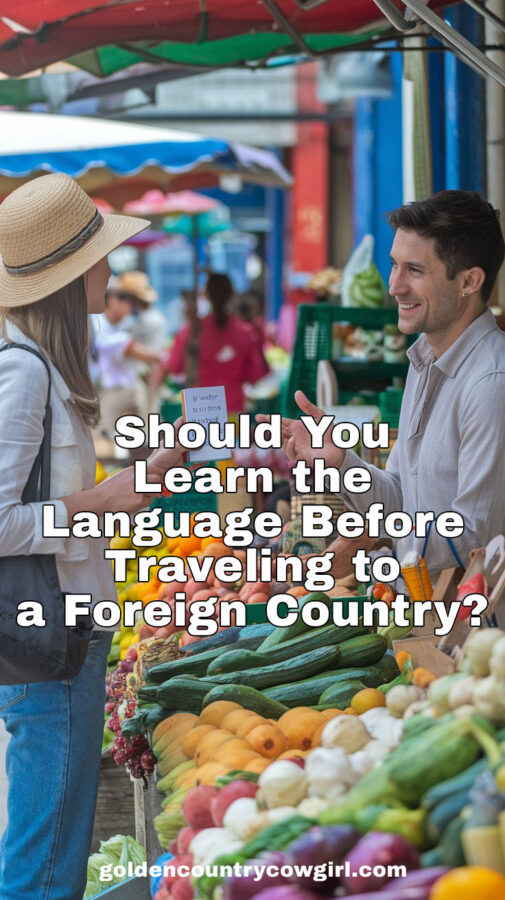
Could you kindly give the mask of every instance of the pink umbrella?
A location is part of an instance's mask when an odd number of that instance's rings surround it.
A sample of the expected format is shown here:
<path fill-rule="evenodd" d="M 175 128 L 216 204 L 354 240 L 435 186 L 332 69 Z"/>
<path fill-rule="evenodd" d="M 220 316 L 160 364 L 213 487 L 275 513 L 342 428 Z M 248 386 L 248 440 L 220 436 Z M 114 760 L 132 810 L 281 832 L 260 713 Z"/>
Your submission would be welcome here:
<path fill-rule="evenodd" d="M 148 191 L 138 200 L 124 204 L 123 211 L 130 215 L 146 216 L 191 215 L 197 216 L 203 213 L 212 211 L 221 205 L 218 201 L 193 191 L 183 191 L 165 194 L 161 190 L 154 189 Z"/>
<path fill-rule="evenodd" d="M 115 211 L 111 204 L 107 201 L 102 198 L 92 198 L 93 202 L 99 211 L 102 215 L 115 213 Z"/>

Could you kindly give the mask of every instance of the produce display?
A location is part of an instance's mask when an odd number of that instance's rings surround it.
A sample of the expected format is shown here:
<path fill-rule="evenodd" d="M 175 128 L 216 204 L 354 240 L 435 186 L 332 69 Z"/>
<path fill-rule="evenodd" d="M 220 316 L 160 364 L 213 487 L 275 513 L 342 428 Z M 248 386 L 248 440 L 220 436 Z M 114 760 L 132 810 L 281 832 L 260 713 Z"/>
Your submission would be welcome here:
<path fill-rule="evenodd" d="M 315 900 L 326 897 L 378 900 L 441 900 L 505 896 L 505 633 L 498 628 L 474 629 L 465 644 L 463 657 L 454 673 L 438 677 L 426 666 L 416 666 L 407 652 L 394 653 L 393 642 L 410 630 L 392 623 L 385 628 L 306 626 L 301 617 L 284 629 L 268 624 L 226 627 L 203 639 L 172 628 L 151 629 L 139 622 L 108 676 L 107 716 L 114 759 L 138 779 L 155 773 L 162 809 L 153 821 L 168 872 L 152 880 L 153 900 Z M 162 585 L 154 574 L 149 585 L 123 584 L 123 598 L 173 599 L 176 590 L 185 589 L 188 601 L 216 596 L 263 602 L 280 587 L 266 583 L 222 585 L 211 574 L 206 584 Z M 165 545 L 160 553 L 192 555 L 231 553 L 225 546 L 191 540 Z M 300 607 L 315 600 L 331 605 L 331 597 L 319 592 L 311 594 L 288 584 Z M 371 595 L 391 602 L 394 595 L 390 586 L 375 584 Z M 202 876 L 188 876 L 186 866 L 209 867 Z M 229 874 L 220 874 L 220 867 L 231 867 Z"/>

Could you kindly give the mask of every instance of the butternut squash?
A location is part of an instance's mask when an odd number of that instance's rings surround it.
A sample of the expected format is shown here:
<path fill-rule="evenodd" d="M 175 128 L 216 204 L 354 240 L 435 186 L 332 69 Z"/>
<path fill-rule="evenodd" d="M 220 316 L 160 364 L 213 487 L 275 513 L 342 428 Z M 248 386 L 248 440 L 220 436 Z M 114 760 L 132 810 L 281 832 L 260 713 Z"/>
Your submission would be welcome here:
<path fill-rule="evenodd" d="M 210 724 L 220 728 L 222 721 L 228 713 L 241 708 L 238 703 L 231 701 L 223 700 L 225 701 L 217 701 L 210 704 L 203 709 L 199 718 L 201 724 Z"/>
<path fill-rule="evenodd" d="M 237 729 L 252 716 L 256 716 L 255 712 L 241 708 L 232 711 L 225 716 L 221 723 L 221 728 L 228 730 L 235 734 L 237 733 Z"/>
<path fill-rule="evenodd" d="M 207 762 L 212 759 L 215 753 L 221 744 L 233 737 L 232 733 L 223 729 L 214 728 L 214 730 L 206 734 L 202 737 L 195 750 L 194 759 L 198 767 L 202 766 Z"/>
<path fill-rule="evenodd" d="M 182 743 L 182 750 L 189 758 L 193 759 L 198 744 L 205 735 L 210 732 L 216 730 L 216 728 L 209 724 L 198 724 L 188 732 L 184 737 Z"/>
<path fill-rule="evenodd" d="M 282 730 L 277 725 L 265 724 L 254 728 L 249 732 L 246 738 L 247 743 L 257 752 L 266 758 L 273 759 L 278 757 L 280 753 L 287 749 L 288 739 Z"/>
<path fill-rule="evenodd" d="M 195 785 L 214 785 L 219 776 L 227 774 L 229 770 L 228 767 L 221 764 L 215 761 L 209 761 L 196 770 Z"/>
<path fill-rule="evenodd" d="M 229 770 L 242 769 L 251 760 L 261 756 L 249 746 L 246 741 L 238 738 L 232 738 L 221 745 L 214 753 L 213 759 L 223 765 L 228 767 Z"/>
<path fill-rule="evenodd" d="M 256 774 L 261 774 L 262 770 L 263 772 L 271 762 L 271 760 L 260 756 L 259 758 L 254 758 L 248 762 L 244 768 L 244 771 L 248 771 L 252 772 Z"/>
<path fill-rule="evenodd" d="M 158 724 L 154 730 L 152 736 L 152 744 L 154 752 L 175 735 L 184 735 L 198 723 L 198 717 L 191 713 L 177 713 L 168 717 Z"/>
<path fill-rule="evenodd" d="M 321 713 L 308 707 L 295 707 L 282 715 L 278 722 L 278 726 L 285 735 L 288 742 L 288 749 L 293 749 L 308 750 L 313 746 L 312 739 L 314 734 L 326 720 Z"/>
<path fill-rule="evenodd" d="M 236 736 L 242 738 L 246 738 L 250 731 L 259 726 L 264 725 L 266 720 L 261 716 L 260 716 L 255 713 L 251 713 L 251 715 L 240 724 L 236 731 Z"/>

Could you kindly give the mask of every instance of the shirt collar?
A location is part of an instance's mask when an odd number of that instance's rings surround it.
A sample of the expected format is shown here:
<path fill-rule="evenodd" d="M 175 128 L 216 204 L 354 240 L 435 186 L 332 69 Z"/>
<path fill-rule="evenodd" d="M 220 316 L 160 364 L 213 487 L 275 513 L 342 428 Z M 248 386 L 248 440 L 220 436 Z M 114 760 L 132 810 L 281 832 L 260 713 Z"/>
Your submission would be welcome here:
<path fill-rule="evenodd" d="M 37 350 L 46 359 L 51 375 L 51 381 L 52 385 L 63 402 L 68 401 L 71 395 L 71 392 L 62 376 L 43 350 L 31 339 L 26 336 L 19 328 L 6 318 L 5 323 L 6 332 L 10 340 L 17 343 L 23 343 Z"/>
<path fill-rule="evenodd" d="M 450 347 L 437 359 L 435 353 L 429 344 L 426 335 L 422 334 L 407 352 L 409 360 L 416 370 L 420 370 L 430 363 L 434 363 L 443 373 L 450 377 L 455 377 L 460 367 L 468 356 L 488 333 L 498 328 L 495 318 L 492 312 L 488 308 L 476 318 Z"/>

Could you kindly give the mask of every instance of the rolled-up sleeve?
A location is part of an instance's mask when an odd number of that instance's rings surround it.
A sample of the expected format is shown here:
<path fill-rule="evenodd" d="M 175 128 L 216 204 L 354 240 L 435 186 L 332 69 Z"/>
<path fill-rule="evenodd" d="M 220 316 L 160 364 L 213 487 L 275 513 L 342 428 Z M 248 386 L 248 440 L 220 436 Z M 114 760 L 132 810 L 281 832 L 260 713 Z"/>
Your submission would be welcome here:
<path fill-rule="evenodd" d="M 39 554 L 65 554 L 67 538 L 45 538 L 42 532 L 43 502 L 22 503 L 22 495 L 43 438 L 43 421 L 47 394 L 48 378 L 46 371 L 40 360 L 23 350 L 13 349 L 0 354 L 0 458 L 2 462 L 2 477 L 0 483 L 0 556 Z M 55 504 L 55 523 L 62 527 L 69 525 L 66 506 L 60 499 Z"/>

